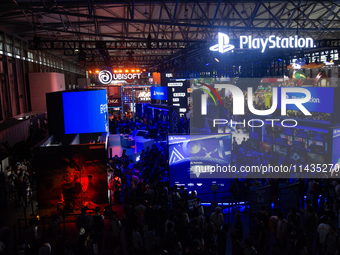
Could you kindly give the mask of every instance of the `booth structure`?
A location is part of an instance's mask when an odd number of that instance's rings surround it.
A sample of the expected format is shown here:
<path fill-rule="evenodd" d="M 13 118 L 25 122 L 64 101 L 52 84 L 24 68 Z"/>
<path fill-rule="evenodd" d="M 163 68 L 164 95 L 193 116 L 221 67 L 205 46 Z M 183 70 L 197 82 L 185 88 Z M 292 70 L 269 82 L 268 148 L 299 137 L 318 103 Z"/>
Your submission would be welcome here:
<path fill-rule="evenodd" d="M 152 115 L 152 119 L 156 122 L 160 121 L 165 125 L 169 125 L 168 126 L 163 128 L 168 128 L 170 133 L 179 133 L 180 125 L 181 121 L 180 120 L 180 107 L 176 106 L 172 106 L 155 104 L 137 104 L 136 107 L 136 113 L 141 117 L 143 115 L 144 119 L 140 121 L 148 122 L 149 125 L 153 125 L 156 124 L 152 122 L 151 117 L 149 120 L 147 117 Z M 157 129 L 153 129 L 149 132 L 149 136 L 151 137 L 157 133 Z"/>
<path fill-rule="evenodd" d="M 99 204 L 104 204 L 108 202 L 107 195 L 107 154 L 108 132 L 107 101 L 106 90 L 92 90 L 75 90 L 47 93 L 46 98 L 47 112 L 50 136 L 34 147 L 33 151 L 35 156 L 34 164 L 37 173 L 38 193 L 38 201 L 40 207 L 47 206 L 45 207 L 57 206 L 61 209 L 64 208 L 66 212 L 71 212 L 76 209 L 86 206 L 92 208 Z"/>
<path fill-rule="evenodd" d="M 287 110 L 288 116 L 281 116 L 281 109 L 279 109 L 271 116 L 258 116 L 252 115 L 248 117 L 255 120 L 251 129 L 249 143 L 258 151 L 269 152 L 279 157 L 283 157 L 288 158 L 293 161 L 302 161 L 300 162 L 307 165 L 314 164 L 334 164 L 338 163 L 340 156 L 340 104 L 339 99 L 340 88 L 305 87 L 311 92 L 311 100 L 303 105 L 313 114 L 310 116 L 302 116 L 296 109 L 295 105 L 287 105 Z M 278 103 L 278 108 L 280 108 L 280 99 Z M 276 119 L 276 121 L 271 121 L 268 119 Z M 282 125 L 283 120 L 286 124 Z M 295 95 L 289 95 L 290 98 Z"/>

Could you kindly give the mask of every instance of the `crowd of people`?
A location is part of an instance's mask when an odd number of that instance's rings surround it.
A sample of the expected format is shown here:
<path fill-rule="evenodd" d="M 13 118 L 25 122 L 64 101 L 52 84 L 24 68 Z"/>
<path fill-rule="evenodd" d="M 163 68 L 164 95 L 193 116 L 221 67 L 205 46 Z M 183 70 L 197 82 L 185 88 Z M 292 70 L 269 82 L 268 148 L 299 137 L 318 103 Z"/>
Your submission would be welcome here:
<path fill-rule="evenodd" d="M 168 115 L 164 116 L 160 113 L 157 116 L 153 117 L 147 114 L 142 114 L 136 113 L 135 120 L 131 117 L 125 118 L 124 120 L 119 116 L 115 116 L 110 120 L 109 127 L 111 134 L 131 134 L 133 130 L 144 130 L 149 131 L 149 134 L 153 134 L 157 137 L 162 140 L 166 140 L 166 135 L 170 133 L 170 125 Z M 185 116 L 180 117 L 179 133 L 186 134 L 190 132 L 189 119 Z"/>
<path fill-rule="evenodd" d="M 248 222 L 246 213 L 240 210 L 234 209 L 231 222 L 226 222 L 225 215 L 221 207 L 204 207 L 199 196 L 194 192 L 189 193 L 183 186 L 169 187 L 168 149 L 163 137 L 170 132 L 166 120 L 151 121 L 150 116 L 137 116 L 136 120 L 115 118 L 110 123 L 111 133 L 130 133 L 137 128 L 150 131 L 156 129 L 160 139 L 152 147 L 142 151 L 139 162 L 130 161 L 124 150 L 122 155 L 116 155 L 108 160 L 107 174 L 111 209 L 103 211 L 104 207 L 97 207 L 92 213 L 85 207 L 81 209 L 81 213 L 75 220 L 74 227 L 77 231 L 77 238 L 72 238 L 61 231 L 60 225 L 63 220 L 61 211 L 50 219 L 47 234 L 40 235 L 37 218 L 31 219 L 23 237 L 17 240 L 16 254 L 58 254 L 66 255 L 106 253 L 115 254 L 213 254 L 252 255 L 259 254 L 334 255 L 340 252 L 340 242 L 338 236 L 338 214 L 340 207 L 340 181 L 329 179 L 233 179 L 229 191 L 237 201 L 249 201 L 250 186 L 271 185 L 271 201 L 275 206 L 268 208 L 264 206 L 257 212 L 254 224 Z M 26 207 L 35 196 L 35 173 L 29 161 L 24 160 L 14 166 L 6 169 L 6 181 L 9 193 L 9 198 Z M 234 165 L 256 165 L 269 163 L 275 165 L 292 163 L 286 158 L 274 156 L 270 153 L 260 153 L 253 148 L 245 138 L 240 144 L 234 139 L 232 158 Z M 300 208 L 291 207 L 289 214 L 285 215 L 277 209 L 279 185 L 288 182 L 299 182 Z M 9 230 L 0 220 L 0 253 L 7 254 L 10 245 Z M 184 130 L 188 130 L 189 120 L 184 117 L 180 119 Z M 229 112 L 232 105 L 232 98 L 225 101 Z M 258 102 L 256 108 L 264 107 L 263 102 Z M 248 225 L 256 226 L 248 229 Z"/>

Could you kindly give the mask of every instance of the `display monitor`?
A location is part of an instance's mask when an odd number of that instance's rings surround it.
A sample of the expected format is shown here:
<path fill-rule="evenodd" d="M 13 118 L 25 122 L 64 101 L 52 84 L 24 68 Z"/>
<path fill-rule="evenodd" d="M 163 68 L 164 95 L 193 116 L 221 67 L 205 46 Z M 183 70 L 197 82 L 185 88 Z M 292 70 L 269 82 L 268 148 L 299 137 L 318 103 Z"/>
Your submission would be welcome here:
<path fill-rule="evenodd" d="M 77 92 L 78 91 L 63 92 L 62 95 L 64 118 L 64 124 L 65 134 L 92 133 L 107 132 L 108 130 L 107 115 L 108 111 L 107 102 L 107 90 L 88 90 Z"/>
<path fill-rule="evenodd" d="M 229 174 L 224 172 L 220 173 L 217 172 L 212 174 L 209 170 L 213 166 L 227 166 L 231 164 L 231 134 L 210 134 L 208 135 L 168 135 L 170 179 L 170 186 L 183 186 L 189 191 L 195 191 L 199 194 L 206 193 L 211 193 L 210 186 L 214 184 L 219 184 L 219 191 L 229 191 L 229 181 L 224 178 L 232 178 Z M 213 199 L 213 195 L 207 196 L 202 197 L 202 199 Z"/>
<path fill-rule="evenodd" d="M 295 137 L 294 136 L 293 145 L 292 143 L 293 147 L 294 147 L 298 149 L 306 149 L 306 144 L 303 138 Z"/>
<path fill-rule="evenodd" d="M 312 134 L 311 132 L 309 139 L 314 140 L 320 141 L 324 141 L 324 135 L 323 133 L 319 133 L 313 132 Z"/>
<path fill-rule="evenodd" d="M 318 153 L 323 154 L 325 153 L 324 144 L 323 142 L 314 140 L 308 140 L 308 147 L 310 151 L 310 152 L 314 153 Z"/>
<path fill-rule="evenodd" d="M 308 131 L 300 129 L 298 129 L 296 133 L 296 136 L 304 138 L 308 138 Z"/>
<path fill-rule="evenodd" d="M 151 99 L 160 100 L 166 100 L 168 99 L 167 92 L 167 87 L 151 87 L 150 89 L 151 95 Z"/>

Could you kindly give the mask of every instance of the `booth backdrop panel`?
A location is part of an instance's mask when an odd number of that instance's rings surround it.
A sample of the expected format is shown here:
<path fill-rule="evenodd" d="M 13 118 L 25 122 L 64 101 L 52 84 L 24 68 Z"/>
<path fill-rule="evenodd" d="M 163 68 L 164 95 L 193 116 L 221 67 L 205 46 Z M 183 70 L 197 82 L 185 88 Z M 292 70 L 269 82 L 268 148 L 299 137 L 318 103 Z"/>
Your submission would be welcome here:
<path fill-rule="evenodd" d="M 81 169 L 85 192 L 81 193 L 81 189 L 75 190 L 76 205 L 81 205 L 81 196 L 82 194 L 83 202 L 87 196 L 87 200 L 97 204 L 107 203 L 107 181 L 105 144 L 87 144 L 85 145 L 60 146 L 40 147 L 34 148 L 34 154 L 35 156 L 34 165 L 36 169 L 38 188 L 38 200 L 39 206 L 57 206 L 57 203 L 60 201 L 62 192 L 62 182 L 64 181 L 64 177 L 69 173 L 73 173 Z M 92 179 L 87 177 L 92 174 Z"/>

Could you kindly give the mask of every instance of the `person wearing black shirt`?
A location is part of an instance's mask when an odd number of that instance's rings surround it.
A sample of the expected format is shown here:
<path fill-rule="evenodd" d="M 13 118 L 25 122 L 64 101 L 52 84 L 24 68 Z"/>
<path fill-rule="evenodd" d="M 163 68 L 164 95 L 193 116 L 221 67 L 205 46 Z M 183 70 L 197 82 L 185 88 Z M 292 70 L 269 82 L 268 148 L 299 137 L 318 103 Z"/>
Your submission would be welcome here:
<path fill-rule="evenodd" d="M 244 249 L 241 243 L 238 239 L 238 236 L 236 232 L 232 232 L 230 235 L 232 243 L 232 255 L 244 255 Z M 224 252 L 223 254 L 225 254 Z"/>
<path fill-rule="evenodd" d="M 95 208 L 95 215 L 91 217 L 90 228 L 92 232 L 92 238 L 94 239 L 94 243 L 97 243 L 99 253 L 101 253 L 102 249 L 102 242 L 104 230 L 105 221 L 104 216 L 100 214 L 100 208 L 99 206 Z"/>
<path fill-rule="evenodd" d="M 229 231 L 230 227 L 228 223 L 224 223 L 223 228 L 222 226 L 222 231 L 221 231 L 218 233 L 216 241 L 218 254 L 221 255 L 222 255 L 226 254 L 227 238 L 227 234 Z"/>
<path fill-rule="evenodd" d="M 233 231 L 237 232 L 238 236 L 238 240 L 241 242 L 242 242 L 243 236 L 243 224 L 241 219 L 241 215 L 240 213 L 236 213 L 235 216 L 236 221 L 235 224 Z"/>

